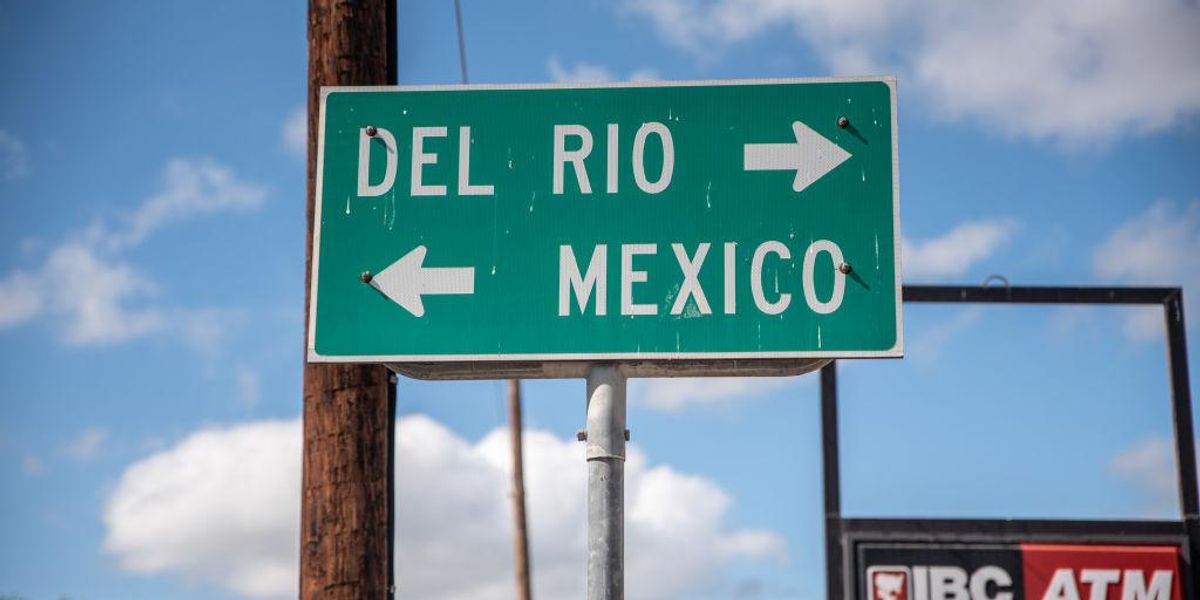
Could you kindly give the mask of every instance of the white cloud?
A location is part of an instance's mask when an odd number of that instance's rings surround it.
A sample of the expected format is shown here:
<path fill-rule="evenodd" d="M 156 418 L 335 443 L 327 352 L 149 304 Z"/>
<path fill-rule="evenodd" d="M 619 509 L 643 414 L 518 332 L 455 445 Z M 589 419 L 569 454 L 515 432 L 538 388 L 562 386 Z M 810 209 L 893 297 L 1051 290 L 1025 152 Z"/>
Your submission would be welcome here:
<path fill-rule="evenodd" d="M 24 322 L 36 316 L 42 309 L 42 295 L 37 278 L 21 271 L 14 271 L 7 278 L 0 280 L 0 328 L 5 326 Z"/>
<path fill-rule="evenodd" d="M 238 393 L 238 397 L 242 405 L 248 409 L 254 408 L 259 402 L 261 398 L 261 385 L 259 373 L 255 370 L 245 366 L 239 366 L 235 371 Z"/>
<path fill-rule="evenodd" d="M 79 461 L 86 461 L 94 458 L 101 449 L 108 438 L 108 431 L 98 428 L 89 428 L 80 433 L 79 435 L 64 446 L 63 451 L 67 456 Z"/>
<path fill-rule="evenodd" d="M 1071 339 L 1084 331 L 1092 331 L 1096 329 L 1100 315 L 1096 305 L 1065 305 L 1056 307 L 1051 310 L 1047 320 L 1049 326 L 1046 332 L 1051 338 L 1064 340 Z"/>
<path fill-rule="evenodd" d="M 0 180 L 11 180 L 29 175 L 31 171 L 27 148 L 23 142 L 14 135 L 0 129 Z"/>
<path fill-rule="evenodd" d="M 104 259 L 92 247 L 76 242 L 67 242 L 53 250 L 39 269 L 32 273 L 17 270 L 0 281 L 0 327 L 15 326 L 46 313 L 63 318 L 66 322 L 62 339 L 71 346 L 125 341 L 161 329 L 165 323 L 163 316 L 158 310 L 128 307 L 131 300 L 153 294 L 155 286 L 127 264 Z"/>
<path fill-rule="evenodd" d="M 204 581 L 253 598 L 288 598 L 296 595 L 301 441 L 299 420 L 255 423 L 224 429 L 204 430 L 127 468 L 109 499 L 104 518 L 107 529 L 105 548 L 126 570 L 147 574 L 167 574 Z M 397 580 L 403 596 L 435 600 L 491 600 L 512 597 L 512 577 L 507 432 L 499 428 L 473 444 L 426 417 L 413 415 L 398 422 L 397 535 Z M 730 530 L 724 523 L 733 500 L 711 481 L 677 472 L 669 466 L 648 466 L 646 458 L 634 445 L 626 465 L 627 579 L 631 599 L 654 600 L 690 597 L 712 584 L 733 560 L 779 560 L 786 554 L 780 536 L 766 531 Z M 584 596 L 586 553 L 586 472 L 582 444 L 537 431 L 527 431 L 524 438 L 535 596 L 551 599 Z"/>
<path fill-rule="evenodd" d="M 128 263 L 107 256 L 93 246 L 78 242 L 66 242 L 52 250 L 41 267 L 33 273 L 16 271 L 0 281 L 0 328 L 19 325 L 46 313 L 63 320 L 62 339 L 67 345 L 78 346 L 114 344 L 161 332 L 176 333 L 195 351 L 209 356 L 216 353 L 229 323 L 240 320 L 240 312 L 214 309 L 165 309 L 145 304 L 158 294 L 158 286 Z"/>
<path fill-rule="evenodd" d="M 557 57 L 551 56 L 547 62 L 547 69 L 552 79 L 557 82 L 570 83 L 603 83 L 617 80 L 622 78 L 616 76 L 606 67 L 582 62 L 578 62 L 570 67 L 564 66 Z M 640 68 L 633 71 L 624 79 L 628 81 L 650 81 L 659 79 L 657 72 L 648 68 Z"/>
<path fill-rule="evenodd" d="M 1186 0 L 1066 0 L 1062 1 L 1016 0 L 983 3 L 940 0 L 846 0 L 835 2 L 809 0 L 625 0 L 624 12 L 647 18 L 667 42 L 702 56 L 711 56 L 727 46 L 755 38 L 772 29 L 789 28 L 833 71 L 841 74 L 898 73 L 907 87 L 916 91 L 932 113 L 954 119 L 975 119 L 1000 132 L 1036 139 L 1055 139 L 1073 144 L 1107 140 L 1124 133 L 1159 132 L 1200 111 L 1200 78 L 1183 75 L 1200 71 L 1200 6 Z"/>
<path fill-rule="evenodd" d="M 1130 447 L 1123 450 L 1113 457 L 1108 466 L 1109 473 L 1129 483 L 1137 490 L 1143 501 L 1144 516 L 1164 518 L 1178 517 L 1179 507 L 1177 493 L 1178 486 L 1173 442 L 1168 438 L 1157 436 L 1151 436 Z"/>
<path fill-rule="evenodd" d="M 774 0 L 763 2 L 752 0 L 626 0 L 624 7 L 628 12 L 648 17 L 661 35 L 670 43 L 700 54 L 712 52 L 723 46 L 747 40 L 770 28 L 777 26 L 790 26 L 806 39 L 820 38 L 827 42 L 818 50 L 837 53 L 833 45 L 852 47 L 858 36 L 885 33 L 900 3 L 891 3 L 880 0 L 852 0 L 840 2 L 823 2 L 816 0 Z"/>
<path fill-rule="evenodd" d="M 907 332 L 909 336 L 907 358 L 922 366 L 937 366 L 942 352 L 959 335 L 973 327 L 980 319 L 984 313 L 984 307 L 979 305 L 961 307 L 949 318 L 939 320 L 927 328 L 917 329 L 909 325 Z"/>
<path fill-rule="evenodd" d="M 1124 222 L 1097 248 L 1093 256 L 1093 269 L 1098 278 L 1128 284 L 1159 285 L 1179 285 L 1185 289 L 1185 314 L 1197 314 L 1200 309 L 1200 199 L 1181 206 L 1170 202 L 1156 202 L 1147 211 Z M 1161 340 L 1163 333 L 1163 317 L 1161 309 L 1153 306 L 1130 312 L 1125 322 L 1125 333 L 1133 340 Z"/>
<path fill-rule="evenodd" d="M 247 316 L 245 311 L 237 309 L 223 309 L 203 308 L 201 309 L 175 309 L 168 312 L 169 330 L 181 336 L 186 345 L 196 352 L 209 358 L 215 357 L 220 351 L 223 343 L 229 332 L 244 323 Z"/>
<path fill-rule="evenodd" d="M 302 106 L 294 109 L 289 115 L 283 125 L 281 133 L 281 139 L 283 147 L 289 154 L 302 159 L 307 155 L 307 108 Z"/>
<path fill-rule="evenodd" d="M 631 402 L 645 407 L 672 413 L 677 413 L 693 407 L 719 408 L 753 398 L 759 398 L 798 382 L 795 378 L 767 377 L 685 378 L 635 379 L 630 381 L 629 392 Z"/>
<path fill-rule="evenodd" d="M 1163 341 L 1165 333 L 1165 325 L 1163 309 L 1158 306 L 1134 306 L 1132 307 L 1123 307 L 1124 321 L 1122 329 L 1126 337 L 1132 341 L 1145 343 L 1150 342 Z M 1192 307 L 1189 311 L 1194 314 L 1195 300 L 1187 303 Z"/>
<path fill-rule="evenodd" d="M 1019 228 L 1018 223 L 1010 219 L 988 219 L 961 223 L 948 232 L 939 237 L 916 243 L 902 239 L 902 264 L 905 279 L 941 279 L 964 276 L 974 264 L 991 256 L 1011 238 Z"/>
<path fill-rule="evenodd" d="M 662 78 L 655 69 L 642 67 L 637 69 L 629 73 L 628 81 L 639 82 L 656 81 Z"/>
<path fill-rule="evenodd" d="M 547 60 L 547 69 L 552 79 L 557 82 L 579 83 L 584 82 L 592 83 L 612 81 L 613 75 L 606 67 L 584 63 L 577 63 L 571 68 L 564 67 L 556 56 Z"/>
<path fill-rule="evenodd" d="M 130 308 L 130 300 L 155 293 L 155 286 L 129 265 L 103 259 L 92 247 L 74 242 L 67 242 L 51 251 L 41 268 L 34 272 L 14 271 L 0 282 L 0 327 L 21 324 L 46 312 L 67 320 L 61 339 L 75 347 L 89 344 L 122 342 L 163 328 L 164 322 L 161 312 L 147 308 Z"/>
<path fill-rule="evenodd" d="M 266 187 L 241 181 L 231 169 L 208 159 L 192 159 L 174 158 L 169 161 L 164 172 L 162 191 L 145 200 L 141 205 L 125 218 L 120 230 L 109 232 L 102 228 L 92 231 L 107 245 L 116 249 L 121 249 L 139 244 L 148 236 L 164 226 L 196 217 L 224 213 L 244 213 L 261 207 L 266 198 Z"/>
<path fill-rule="evenodd" d="M 36 455 L 27 453 L 22 458 L 22 469 L 25 475 L 29 477 L 38 477 L 45 474 L 48 470 L 44 461 Z"/>
<path fill-rule="evenodd" d="M 944 4 L 929 26 L 913 68 L 917 80 L 931 98 L 941 98 L 940 107 L 954 117 L 976 117 L 1003 131 L 1033 138 L 1060 137 L 1073 143 L 1108 138 L 1125 132 L 1142 133 L 1162 131 L 1200 109 L 1200 78 L 1179 75 L 1200 71 L 1200 10 L 1195 3 L 1178 0 L 1149 0 L 1138 2 L 1119 0 L 1073 0 L 1056 2 L 1020 1 L 977 4 Z"/>
<path fill-rule="evenodd" d="M 131 300 L 154 294 L 157 287 L 128 264 L 106 261 L 91 248 L 80 244 L 68 243 L 55 249 L 48 258 L 40 275 L 42 287 L 50 301 L 50 310 L 68 320 L 64 333 L 64 340 L 70 345 L 84 345 L 104 343 L 116 343 L 140 337 L 163 328 L 166 322 L 162 313 L 154 308 L 133 308 L 129 306 Z"/>
<path fill-rule="evenodd" d="M 255 598 L 294 597 L 297 578 L 301 438 L 298 420 L 259 422 L 226 429 L 209 429 L 194 433 L 173 447 L 135 463 L 124 471 L 106 506 L 103 519 L 107 528 L 104 549 L 118 558 L 121 568 L 136 573 L 178 573 L 186 578 L 213 582 L 236 593 Z"/>
<path fill-rule="evenodd" d="M 166 225 L 201 216 L 225 212 L 243 213 L 261 206 L 267 194 L 264 187 L 240 181 L 231 170 L 208 159 L 172 159 L 165 168 L 162 189 L 119 220 L 120 226 L 115 229 L 101 223 L 70 237 L 50 249 L 43 263 L 33 270 L 15 270 L 0 279 L 0 329 L 20 325 L 39 316 L 50 315 L 64 319 L 63 340 L 72 345 L 115 344 L 163 331 L 175 332 L 201 351 L 220 333 L 214 311 L 167 309 L 144 304 L 158 293 L 158 285 L 121 258 L 123 253 Z"/>

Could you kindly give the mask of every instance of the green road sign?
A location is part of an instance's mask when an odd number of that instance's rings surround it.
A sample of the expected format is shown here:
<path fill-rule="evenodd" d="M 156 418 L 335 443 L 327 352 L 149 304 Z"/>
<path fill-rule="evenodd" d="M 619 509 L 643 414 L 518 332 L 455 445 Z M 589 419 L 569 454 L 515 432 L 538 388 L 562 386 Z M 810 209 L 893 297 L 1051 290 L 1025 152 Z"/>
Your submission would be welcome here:
<path fill-rule="evenodd" d="M 321 105 L 308 359 L 323 362 L 667 361 L 898 356 L 902 355 L 895 96 L 894 81 L 851 79 L 597 85 L 325 88 Z"/>

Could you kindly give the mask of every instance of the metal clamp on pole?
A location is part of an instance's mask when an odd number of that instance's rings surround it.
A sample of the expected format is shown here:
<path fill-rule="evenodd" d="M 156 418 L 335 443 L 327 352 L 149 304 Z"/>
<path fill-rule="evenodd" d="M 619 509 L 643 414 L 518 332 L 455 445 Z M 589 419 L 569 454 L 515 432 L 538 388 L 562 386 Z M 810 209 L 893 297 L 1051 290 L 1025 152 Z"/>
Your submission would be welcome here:
<path fill-rule="evenodd" d="M 617 365 L 597 365 L 588 369 L 587 392 L 586 452 L 588 471 L 588 571 L 587 600 L 623 600 L 624 580 L 623 576 L 624 472 L 626 437 L 626 378 Z"/>

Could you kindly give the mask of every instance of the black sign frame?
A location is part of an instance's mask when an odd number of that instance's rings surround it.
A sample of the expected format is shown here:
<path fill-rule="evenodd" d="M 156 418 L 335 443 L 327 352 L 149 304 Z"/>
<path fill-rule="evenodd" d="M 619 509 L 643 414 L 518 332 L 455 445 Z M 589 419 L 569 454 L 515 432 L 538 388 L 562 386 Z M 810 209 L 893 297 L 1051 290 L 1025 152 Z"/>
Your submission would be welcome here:
<path fill-rule="evenodd" d="M 842 518 L 841 509 L 837 401 L 837 366 L 834 360 L 821 369 L 821 399 L 827 598 L 852 598 L 857 587 L 856 545 L 864 541 L 1005 543 L 1047 541 L 1078 543 L 1170 544 L 1180 546 L 1184 598 L 1194 600 L 1200 587 L 1200 516 L 1200 492 L 1198 486 L 1182 289 L 1175 287 L 952 286 L 904 285 L 903 292 L 904 303 L 1075 304 L 1160 305 L 1164 311 L 1178 485 L 1182 518 L 1168 521 L 949 519 L 902 519 Z"/>

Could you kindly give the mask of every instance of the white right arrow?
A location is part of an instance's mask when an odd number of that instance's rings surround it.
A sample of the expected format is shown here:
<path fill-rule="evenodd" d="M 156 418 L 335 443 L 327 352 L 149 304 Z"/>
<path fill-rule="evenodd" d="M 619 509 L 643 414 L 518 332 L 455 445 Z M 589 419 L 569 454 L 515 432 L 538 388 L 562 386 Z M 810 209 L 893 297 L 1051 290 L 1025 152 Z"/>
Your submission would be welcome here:
<path fill-rule="evenodd" d="M 428 248 L 421 244 L 370 279 L 370 285 L 417 317 L 422 317 L 425 313 L 422 300 L 422 295 L 474 294 L 474 267 L 440 268 L 428 268 L 421 266 Z"/>
<path fill-rule="evenodd" d="M 778 170 L 795 170 L 796 174 L 793 185 L 794 192 L 800 192 L 850 158 L 851 154 L 804 124 L 796 120 L 792 125 L 796 143 L 786 143 L 744 144 L 744 170 L 749 171 Z"/>

